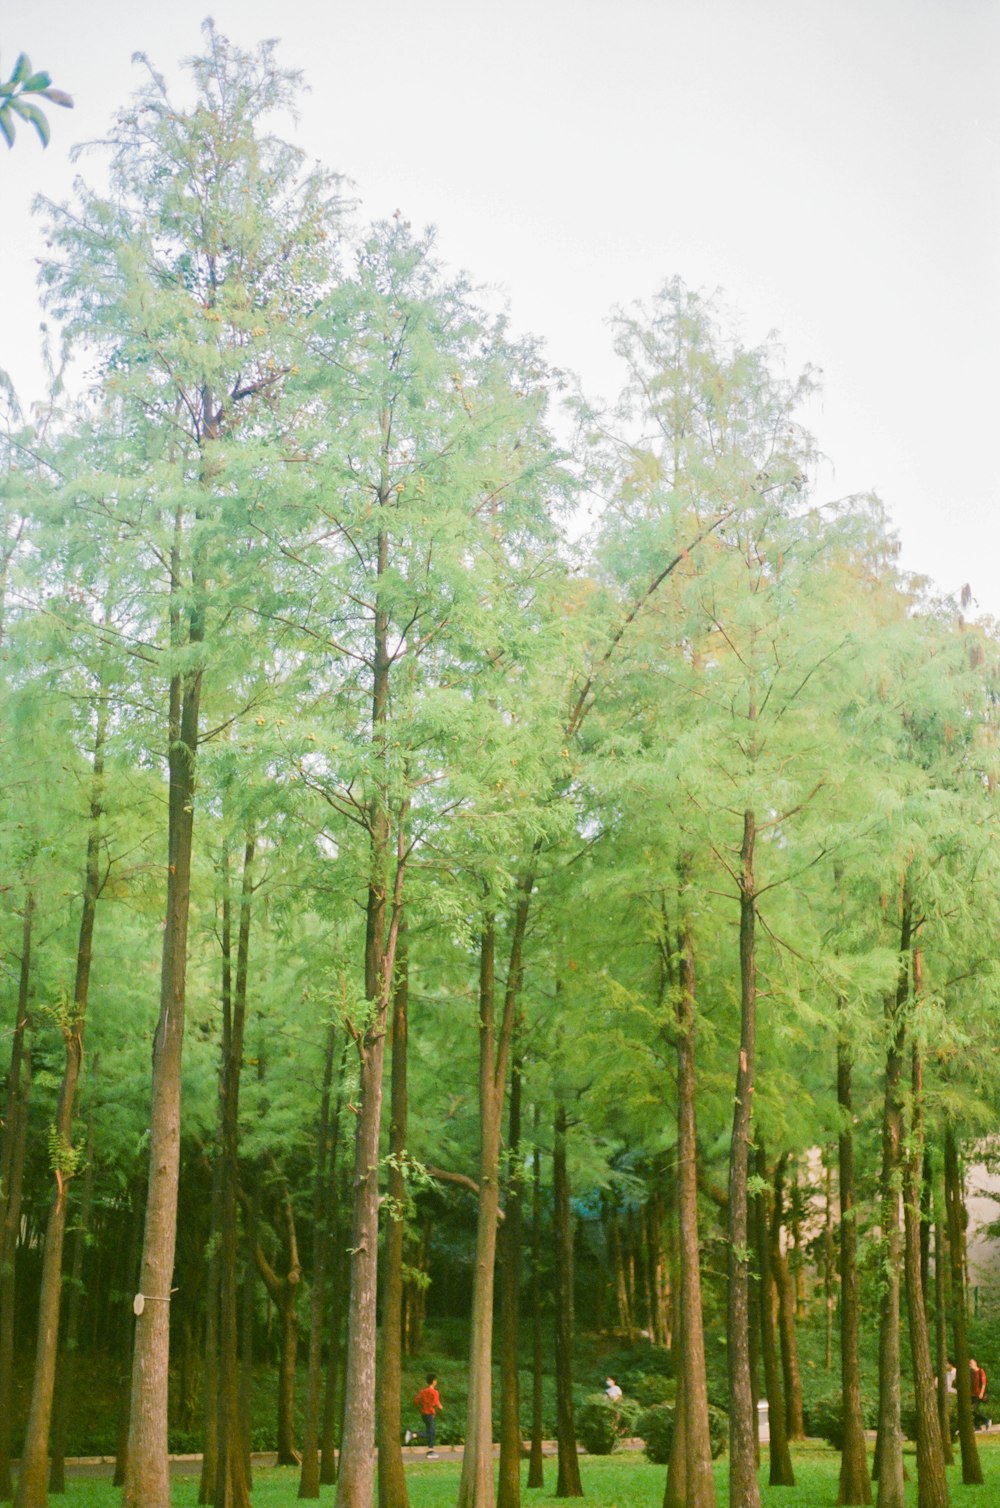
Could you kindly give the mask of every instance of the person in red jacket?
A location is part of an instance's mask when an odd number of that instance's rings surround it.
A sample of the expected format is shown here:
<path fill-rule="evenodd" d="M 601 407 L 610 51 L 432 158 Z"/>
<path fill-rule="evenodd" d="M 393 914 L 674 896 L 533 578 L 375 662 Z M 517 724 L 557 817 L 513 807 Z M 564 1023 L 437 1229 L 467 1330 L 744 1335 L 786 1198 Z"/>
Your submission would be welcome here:
<path fill-rule="evenodd" d="M 439 1459 L 438 1454 L 435 1449 L 435 1423 L 436 1413 L 442 1410 L 443 1406 L 436 1386 L 437 1378 L 433 1372 L 427 1372 L 426 1377 L 426 1386 L 415 1395 L 414 1401 L 421 1413 L 425 1431 L 425 1441 L 428 1447 L 427 1454 L 428 1459 Z"/>

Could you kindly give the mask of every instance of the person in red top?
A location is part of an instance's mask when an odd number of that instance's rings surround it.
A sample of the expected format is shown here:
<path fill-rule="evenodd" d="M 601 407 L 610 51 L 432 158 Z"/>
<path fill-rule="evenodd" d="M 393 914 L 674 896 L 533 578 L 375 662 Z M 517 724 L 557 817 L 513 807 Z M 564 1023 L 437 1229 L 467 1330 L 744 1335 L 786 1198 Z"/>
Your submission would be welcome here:
<path fill-rule="evenodd" d="M 436 1385 L 437 1379 L 433 1372 L 427 1372 L 426 1377 L 426 1386 L 416 1394 L 414 1401 L 421 1413 L 425 1431 L 425 1440 L 428 1447 L 427 1454 L 428 1459 L 439 1459 L 435 1447 L 435 1416 L 443 1407 Z"/>

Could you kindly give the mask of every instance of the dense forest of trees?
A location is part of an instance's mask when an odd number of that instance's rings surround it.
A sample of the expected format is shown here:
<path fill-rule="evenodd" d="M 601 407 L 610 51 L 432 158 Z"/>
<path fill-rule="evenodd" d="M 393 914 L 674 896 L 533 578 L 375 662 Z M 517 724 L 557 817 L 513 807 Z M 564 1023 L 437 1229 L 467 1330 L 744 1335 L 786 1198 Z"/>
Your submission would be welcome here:
<path fill-rule="evenodd" d="M 713 1418 L 727 1413 L 732 1508 L 758 1503 L 757 1399 L 770 1401 L 770 1481 L 791 1480 L 789 1441 L 832 1411 L 842 1446 L 841 1503 L 903 1504 L 903 1430 L 916 1439 L 921 1508 L 944 1505 L 951 1433 L 945 1362 L 955 1361 L 963 1480 L 980 1479 L 970 1389 L 964 1160 L 997 1120 L 999 640 L 994 626 L 904 575 L 877 498 L 815 499 L 813 442 L 797 417 L 811 381 L 786 379 L 777 347 L 742 344 L 718 304 L 673 281 L 612 322 L 624 391 L 607 412 L 577 396 L 401 218 L 359 229 L 341 183 L 269 130 L 299 87 L 268 45 L 243 53 L 209 27 L 187 109 L 155 71 L 110 132 L 107 183 L 47 205 L 43 290 L 76 374 L 29 423 L 7 389 L 0 438 L 3 1090 L 0 1154 L 0 1499 L 35 1508 L 61 1489 L 65 1451 L 90 1443 L 69 1420 L 82 1369 L 117 1380 L 118 1474 L 128 1508 L 167 1508 L 169 1448 L 182 1438 L 204 1452 L 201 1502 L 250 1502 L 251 1396 L 267 1376 L 279 1460 L 301 1463 L 301 1497 L 335 1481 L 341 1508 L 404 1508 L 401 1441 L 411 1373 L 455 1322 L 467 1359 L 461 1508 L 517 1508 L 523 1430 L 540 1484 L 542 1427 L 556 1430 L 560 1493 L 580 1493 L 573 1349 L 585 1329 L 640 1347 L 672 1378 L 673 1433 L 664 1502 L 711 1508 Z M 824 1341 L 811 1372 L 798 1355 L 805 1332 Z M 541 1396 L 551 1348 L 557 1382 L 552 1410 Z M 874 1487 L 863 1431 L 878 1422 Z"/>

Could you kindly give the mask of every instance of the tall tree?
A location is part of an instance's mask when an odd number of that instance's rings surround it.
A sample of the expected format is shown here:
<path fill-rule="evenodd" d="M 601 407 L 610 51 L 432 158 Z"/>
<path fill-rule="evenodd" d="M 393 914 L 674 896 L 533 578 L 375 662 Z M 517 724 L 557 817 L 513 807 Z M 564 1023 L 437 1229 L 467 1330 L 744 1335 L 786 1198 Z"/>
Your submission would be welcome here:
<path fill-rule="evenodd" d="M 300 153 L 261 129 L 266 118 L 293 100 L 298 78 L 277 68 L 271 43 L 248 55 L 233 47 L 208 24 L 206 53 L 190 62 L 198 99 L 187 111 L 173 104 L 163 78 L 152 69 L 133 106 L 119 113 L 110 138 L 110 194 L 81 187 L 72 212 L 48 207 L 53 255 L 43 270 L 51 303 L 71 336 L 98 353 L 103 396 L 126 416 L 119 480 L 107 487 L 102 507 L 126 521 L 151 583 L 161 571 L 165 597 L 148 613 L 150 654 L 167 683 L 166 747 L 168 832 L 159 1025 L 155 1036 L 148 1193 L 136 1330 L 125 1502 L 133 1508 L 165 1508 L 170 1494 L 167 1461 L 167 1379 L 170 1299 L 175 1254 L 181 1070 L 197 758 L 206 667 L 214 665 L 227 612 L 253 575 L 246 556 L 237 566 L 231 549 L 274 468 L 266 443 L 282 435 L 280 393 L 302 350 L 302 326 L 326 272 L 322 241 L 334 219 L 328 178 L 302 175 Z"/>

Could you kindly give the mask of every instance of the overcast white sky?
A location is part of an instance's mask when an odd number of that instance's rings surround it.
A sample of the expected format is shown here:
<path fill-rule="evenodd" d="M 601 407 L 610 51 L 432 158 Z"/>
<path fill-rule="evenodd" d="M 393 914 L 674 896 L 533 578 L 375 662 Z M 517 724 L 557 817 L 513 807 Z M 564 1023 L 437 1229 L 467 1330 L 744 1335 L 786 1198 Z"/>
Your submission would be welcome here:
<path fill-rule="evenodd" d="M 645 298 L 676 273 L 696 288 L 721 289 L 751 341 L 778 330 L 792 371 L 809 362 L 823 370 L 823 399 L 807 417 L 832 465 L 820 482 L 830 496 L 874 488 L 887 503 L 903 540 L 904 562 L 953 592 L 968 581 L 983 609 L 1000 616 L 1000 8 L 996 0 L 377 0 L 219 0 L 210 10 L 220 28 L 242 45 L 280 36 L 282 61 L 303 69 L 309 84 L 296 137 L 310 154 L 354 179 L 366 219 L 401 210 L 417 225 L 436 224 L 442 259 L 507 292 L 515 328 L 544 336 L 551 361 L 578 373 L 587 392 L 612 396 L 618 383 L 605 321 L 611 306 Z M 73 113 L 52 109 L 53 144 L 43 153 L 33 133 L 0 157 L 3 214 L 0 250 L 0 360 L 27 401 L 40 391 L 34 265 L 40 237 L 27 212 L 35 190 L 63 198 L 71 185 L 68 146 L 101 135 L 113 110 L 139 82 L 130 55 L 141 49 L 169 76 L 180 58 L 197 50 L 208 0 L 6 0 L 0 46 L 4 78 L 22 49 L 78 102 Z"/>

